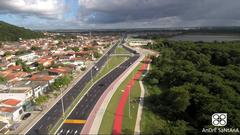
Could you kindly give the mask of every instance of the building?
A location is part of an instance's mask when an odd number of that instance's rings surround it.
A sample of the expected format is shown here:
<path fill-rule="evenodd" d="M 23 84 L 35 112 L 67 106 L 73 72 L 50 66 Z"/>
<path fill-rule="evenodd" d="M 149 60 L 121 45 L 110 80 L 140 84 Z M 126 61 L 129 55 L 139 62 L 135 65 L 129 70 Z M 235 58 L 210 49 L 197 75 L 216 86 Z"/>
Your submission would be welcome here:
<path fill-rule="evenodd" d="M 41 58 L 38 60 L 38 64 L 40 64 L 44 66 L 45 67 L 50 67 L 53 63 L 53 59 L 49 58 Z"/>
<path fill-rule="evenodd" d="M 71 73 L 71 69 L 63 67 L 59 68 L 54 68 L 47 70 L 49 71 L 49 75 L 60 76 L 70 73 Z"/>
<path fill-rule="evenodd" d="M 1 101 L 0 102 L 0 121 L 5 122 L 10 124 L 14 122 L 17 122 L 21 120 L 21 116 L 23 113 L 24 112 L 22 106 L 22 102 L 21 100 L 13 99 L 6 99 Z"/>
<path fill-rule="evenodd" d="M 135 39 L 129 39 L 128 41 L 129 45 L 133 47 L 136 46 L 144 46 L 149 44 L 153 44 L 153 41 L 151 40 Z"/>
<path fill-rule="evenodd" d="M 8 123 L 12 123 L 17 122 L 21 120 L 21 116 L 23 113 L 23 108 L 21 107 L 12 107 L 0 106 L 0 121 Z"/>
<path fill-rule="evenodd" d="M 14 86 L 16 88 L 26 88 L 31 89 L 33 94 L 33 98 L 37 98 L 41 95 L 43 95 L 43 93 L 47 91 L 48 85 L 49 87 L 48 81 L 21 81 L 17 82 Z"/>
<path fill-rule="evenodd" d="M 13 88 L 8 88 L 0 89 L 0 99 L 4 100 L 7 99 L 17 99 L 23 101 L 30 101 L 33 97 L 33 92 L 31 88 L 29 87 L 11 87 Z"/>
<path fill-rule="evenodd" d="M 25 62 L 28 62 L 25 64 L 29 65 L 35 62 L 36 62 L 39 57 L 39 56 L 34 53 L 26 53 L 28 54 L 24 54 L 18 57 L 20 59 Z"/>

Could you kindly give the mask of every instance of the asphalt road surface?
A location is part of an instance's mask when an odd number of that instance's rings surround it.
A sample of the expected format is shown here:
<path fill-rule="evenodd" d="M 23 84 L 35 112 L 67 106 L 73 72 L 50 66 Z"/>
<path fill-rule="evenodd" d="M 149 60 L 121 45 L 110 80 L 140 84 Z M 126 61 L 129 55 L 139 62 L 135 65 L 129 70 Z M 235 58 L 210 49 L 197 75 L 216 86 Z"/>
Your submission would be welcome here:
<path fill-rule="evenodd" d="M 100 69 L 101 69 L 107 60 L 109 56 L 109 55 L 113 53 L 117 45 L 116 43 L 99 61 L 98 61 L 92 69 L 87 72 L 83 78 L 78 81 L 75 86 L 73 86 L 63 97 L 65 111 L 71 105 L 74 100 L 79 94 L 83 89 L 87 83 L 91 80 L 91 76 L 95 76 Z M 48 134 L 50 130 L 57 122 L 61 117 L 62 115 L 62 107 L 61 100 L 59 100 L 41 119 L 25 134 L 29 135 L 44 134 L 44 135 Z M 86 116 L 88 111 L 89 109 L 86 109 Z M 96 70 L 97 67 L 99 70 Z M 92 100 L 96 100 L 98 99 L 94 99 Z M 86 100 L 85 98 L 84 101 Z"/>
<path fill-rule="evenodd" d="M 87 120 L 88 117 L 95 105 L 101 96 L 104 92 L 117 77 L 118 77 L 133 63 L 139 58 L 139 54 L 135 54 L 135 55 L 131 57 L 126 61 L 112 71 L 104 77 L 94 84 L 92 88 L 89 91 L 86 96 L 83 97 L 83 98 L 72 112 L 67 119 L 70 120 Z M 68 123 L 64 123 L 57 133 L 59 135 L 66 135 L 80 134 L 81 131 L 84 125 L 85 124 Z"/>

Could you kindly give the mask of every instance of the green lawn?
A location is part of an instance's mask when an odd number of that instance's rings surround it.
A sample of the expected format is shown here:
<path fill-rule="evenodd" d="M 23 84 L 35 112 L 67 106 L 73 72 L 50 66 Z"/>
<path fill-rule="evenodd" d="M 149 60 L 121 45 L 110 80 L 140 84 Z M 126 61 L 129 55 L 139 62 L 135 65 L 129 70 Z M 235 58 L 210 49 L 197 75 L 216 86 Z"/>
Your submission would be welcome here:
<path fill-rule="evenodd" d="M 119 102 L 122 95 L 122 90 L 124 90 L 128 83 L 137 72 L 139 69 L 141 64 L 140 63 L 134 70 L 123 82 L 118 88 L 111 99 L 109 104 L 108 105 L 105 113 L 99 130 L 99 134 L 111 134 L 113 126 L 115 113 Z M 140 87 L 138 82 L 137 81 L 131 93 L 131 96 L 134 98 L 131 98 L 131 101 L 137 97 L 138 96 L 139 98 L 140 92 Z M 133 124 L 129 127 L 134 127 L 135 125 L 135 123 L 133 122 L 135 119 L 136 113 L 135 109 L 136 110 L 138 106 L 135 106 L 135 103 L 132 102 L 131 105 L 131 107 L 134 107 L 134 110 L 133 108 L 131 109 L 132 113 L 132 118 L 130 123 Z M 128 122 L 124 120 L 123 123 L 124 124 L 125 124 Z M 123 114 L 128 117 L 128 112 L 127 110 L 127 114 Z M 124 125 L 123 128 L 126 128 L 126 126 Z M 125 112 L 125 110 L 123 111 Z M 128 106 L 127 107 L 128 109 Z"/>
<path fill-rule="evenodd" d="M 129 53 L 125 48 L 121 47 L 118 46 L 116 49 L 116 54 L 120 54 Z"/>
<path fill-rule="evenodd" d="M 101 69 L 101 73 L 100 71 L 96 76 L 95 78 L 94 76 L 94 81 L 97 80 L 103 76 L 111 70 L 113 69 L 121 63 L 126 60 L 127 60 L 127 57 L 123 56 L 112 56 L 109 60 L 107 64 L 106 64 L 104 68 Z"/>
<path fill-rule="evenodd" d="M 136 121 L 138 109 L 139 103 L 139 98 L 141 93 L 141 89 L 140 86 L 139 81 L 136 81 L 136 82 L 132 90 L 131 89 L 130 102 L 130 118 L 129 115 L 129 101 L 127 101 L 127 103 L 124 109 L 123 123 L 122 130 L 122 134 L 134 134 L 134 132 Z"/>
<path fill-rule="evenodd" d="M 116 56 L 111 56 L 113 57 L 109 58 L 108 62 L 101 70 L 93 79 L 93 83 L 94 83 L 99 79 L 105 75 L 112 69 L 116 68 L 119 64 L 128 59 L 126 58 L 128 57 Z M 73 108 L 74 110 L 74 107 L 79 101 L 83 96 L 85 92 L 87 92 L 92 85 L 92 83 L 90 82 L 88 83 L 87 83 L 85 87 L 75 100 L 73 102 L 71 106 L 67 109 L 65 113 L 66 113 L 66 116 L 70 113 Z M 63 119 L 60 119 L 53 127 L 49 127 L 50 134 L 54 134 L 59 126 L 60 126 L 63 121 Z"/>
<path fill-rule="evenodd" d="M 164 128 L 164 127 L 167 123 L 167 121 L 162 118 L 158 115 L 157 115 L 147 108 L 146 105 L 149 104 L 145 101 L 144 100 L 144 105 L 143 110 L 141 122 L 141 133 L 144 134 L 152 133 L 157 132 L 158 129 Z M 155 88 L 150 86 L 146 84 L 144 84 L 145 90 L 146 90 L 145 95 L 145 97 L 156 94 L 160 94 L 159 91 L 159 89 L 160 88 Z M 162 87 L 161 90 L 163 90 L 166 88 Z M 157 91 L 156 89 L 157 89 L 158 89 Z"/>

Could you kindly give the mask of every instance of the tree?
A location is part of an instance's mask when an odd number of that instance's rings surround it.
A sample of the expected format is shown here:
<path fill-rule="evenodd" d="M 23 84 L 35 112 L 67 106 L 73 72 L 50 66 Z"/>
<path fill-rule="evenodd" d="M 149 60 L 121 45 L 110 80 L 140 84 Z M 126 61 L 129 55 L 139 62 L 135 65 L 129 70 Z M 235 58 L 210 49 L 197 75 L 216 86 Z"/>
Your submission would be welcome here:
<path fill-rule="evenodd" d="M 185 86 L 180 86 L 182 87 L 174 87 L 169 90 L 170 91 L 165 94 L 164 93 L 164 97 L 166 104 L 168 104 L 171 111 L 174 112 L 184 112 L 190 104 L 189 100 L 190 100 L 191 97 L 188 91 Z"/>
<path fill-rule="evenodd" d="M 176 120 L 178 121 L 170 121 L 164 126 L 165 127 L 161 129 L 156 133 L 154 134 L 158 135 L 184 135 L 191 131 L 192 129 L 188 127 L 188 123 L 186 121 L 180 120 Z"/>
<path fill-rule="evenodd" d="M 79 52 L 80 48 L 79 50 L 79 47 L 72 47 L 71 49 L 75 52 Z"/>
<path fill-rule="evenodd" d="M 214 43 L 196 42 L 168 41 L 166 42 L 156 42 L 153 49 L 160 52 L 160 57 L 152 57 L 152 69 L 144 80 L 147 85 L 147 88 L 149 92 L 149 96 L 146 97 L 146 107 L 156 115 L 169 122 L 164 129 L 159 127 L 159 132 L 153 132 L 157 134 L 194 134 L 201 134 L 196 131 L 200 131 L 204 127 L 209 127 L 211 124 L 211 114 L 218 112 L 228 112 L 229 120 L 228 127 L 237 127 L 240 122 L 240 113 L 239 109 L 240 99 L 240 50 L 239 41 L 229 42 L 212 42 Z M 176 122 L 182 120 L 186 122 L 185 124 Z M 192 131 L 184 130 L 185 128 L 191 128 Z"/>
<path fill-rule="evenodd" d="M 15 55 L 21 55 L 31 52 L 28 50 L 20 50 L 16 52 Z"/>
<path fill-rule="evenodd" d="M 0 76 L 0 83 L 6 82 L 6 78 L 2 76 Z"/>
<path fill-rule="evenodd" d="M 38 64 L 37 69 L 37 70 L 42 71 L 44 70 L 44 66 L 42 64 Z"/>
<path fill-rule="evenodd" d="M 66 86 L 72 81 L 73 77 L 70 75 L 67 75 L 60 77 L 55 80 L 55 81 L 50 87 L 51 90 L 58 90 L 63 87 Z"/>
<path fill-rule="evenodd" d="M 8 51 L 4 53 L 4 56 L 8 56 L 13 54 L 12 53 Z"/>
<path fill-rule="evenodd" d="M 15 61 L 16 65 L 21 65 L 23 69 L 24 72 L 31 72 L 32 71 L 29 66 L 25 65 L 27 64 L 22 61 L 23 60 L 18 59 L 17 61 L 16 59 L 16 63 Z"/>
<path fill-rule="evenodd" d="M 101 54 L 99 52 L 95 51 L 93 55 L 94 55 L 95 58 L 100 58 L 101 56 Z"/>
<path fill-rule="evenodd" d="M 32 51 L 41 50 L 41 48 L 36 46 L 32 46 L 31 49 Z"/>
<path fill-rule="evenodd" d="M 15 64 L 18 65 L 22 65 L 20 66 L 24 65 L 24 63 L 21 59 L 17 59 L 19 60 L 16 60 Z"/>

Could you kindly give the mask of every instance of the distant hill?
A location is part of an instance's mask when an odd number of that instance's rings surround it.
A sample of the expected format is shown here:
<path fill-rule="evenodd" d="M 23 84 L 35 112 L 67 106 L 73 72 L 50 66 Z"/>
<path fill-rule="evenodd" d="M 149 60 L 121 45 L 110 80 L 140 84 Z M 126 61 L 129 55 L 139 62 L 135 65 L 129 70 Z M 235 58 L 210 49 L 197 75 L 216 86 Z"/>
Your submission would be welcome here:
<path fill-rule="evenodd" d="M 19 40 L 19 38 L 25 39 L 38 38 L 43 37 L 43 34 L 40 32 L 35 32 L 28 29 L 26 29 L 22 27 L 15 26 L 2 21 L 0 21 L 0 41 L 15 41 Z"/>

